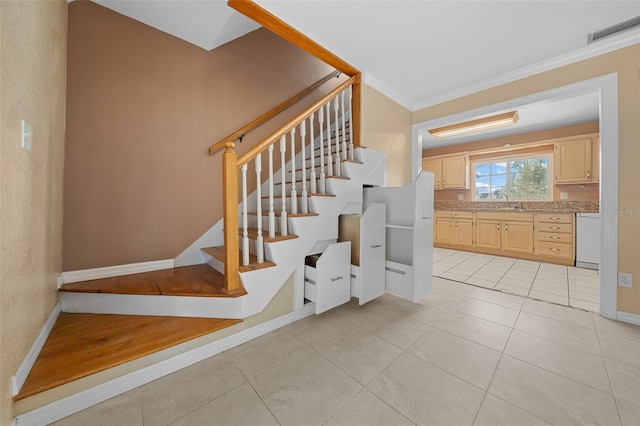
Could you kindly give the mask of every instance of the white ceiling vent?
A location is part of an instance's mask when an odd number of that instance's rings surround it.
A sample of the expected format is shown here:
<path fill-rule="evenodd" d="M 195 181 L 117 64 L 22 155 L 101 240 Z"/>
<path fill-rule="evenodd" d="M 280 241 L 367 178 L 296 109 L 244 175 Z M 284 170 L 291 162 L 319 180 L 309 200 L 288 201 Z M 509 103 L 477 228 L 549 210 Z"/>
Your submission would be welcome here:
<path fill-rule="evenodd" d="M 587 43 L 589 44 L 599 40 L 633 28 L 640 26 L 640 15 L 629 19 L 613 25 L 593 32 L 588 35 L 588 39 Z"/>

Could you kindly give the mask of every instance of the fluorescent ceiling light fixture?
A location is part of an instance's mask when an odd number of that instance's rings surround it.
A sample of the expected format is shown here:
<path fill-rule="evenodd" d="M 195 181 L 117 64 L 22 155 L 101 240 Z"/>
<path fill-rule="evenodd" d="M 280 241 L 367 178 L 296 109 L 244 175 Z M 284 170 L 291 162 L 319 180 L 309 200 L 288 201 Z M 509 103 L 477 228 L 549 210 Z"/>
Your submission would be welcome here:
<path fill-rule="evenodd" d="M 490 129 L 513 124 L 517 122 L 519 118 L 517 110 L 505 113 L 479 119 L 464 122 L 428 130 L 430 134 L 436 137 L 441 138 L 479 131 Z"/>

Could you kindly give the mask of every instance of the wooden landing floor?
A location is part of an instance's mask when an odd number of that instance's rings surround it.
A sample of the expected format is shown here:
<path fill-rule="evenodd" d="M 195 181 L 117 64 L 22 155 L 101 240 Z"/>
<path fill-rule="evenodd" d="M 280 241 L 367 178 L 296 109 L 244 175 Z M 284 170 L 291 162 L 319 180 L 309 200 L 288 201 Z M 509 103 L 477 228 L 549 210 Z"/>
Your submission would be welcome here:
<path fill-rule="evenodd" d="M 242 320 L 225 319 L 121 315 L 61 313 L 58 318 L 43 348 L 19 394 L 13 400 L 19 400 L 127 362 L 238 323 Z"/>
<path fill-rule="evenodd" d="M 102 279 L 66 284 L 61 286 L 60 291 L 77 292 L 151 295 L 185 296 L 206 297 L 231 297 L 223 292 L 224 284 L 224 276 L 206 264 L 175 268 Z"/>

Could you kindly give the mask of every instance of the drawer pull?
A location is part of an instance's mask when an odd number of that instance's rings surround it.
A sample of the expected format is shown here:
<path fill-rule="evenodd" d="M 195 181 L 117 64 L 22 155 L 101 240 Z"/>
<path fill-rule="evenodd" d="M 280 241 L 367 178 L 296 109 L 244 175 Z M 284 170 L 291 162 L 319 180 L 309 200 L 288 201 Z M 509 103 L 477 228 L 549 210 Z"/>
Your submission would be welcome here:
<path fill-rule="evenodd" d="M 548 219 L 553 220 L 561 220 L 561 218 L 559 217 L 551 217 Z"/>
<path fill-rule="evenodd" d="M 355 274 L 350 274 L 351 278 L 356 279 L 357 279 L 357 275 Z"/>
<path fill-rule="evenodd" d="M 404 271 L 397 269 L 389 267 L 385 267 L 385 270 L 396 273 L 403 275 L 407 274 Z"/>
<path fill-rule="evenodd" d="M 560 239 L 560 237 L 556 236 L 551 236 L 548 238 L 553 239 Z"/>
<path fill-rule="evenodd" d="M 339 277 L 335 277 L 331 278 L 331 282 L 333 282 L 343 279 L 343 277 L 341 276 L 337 276 Z"/>
<path fill-rule="evenodd" d="M 380 248 L 381 246 L 381 244 L 377 244 L 375 245 L 371 245 L 371 248 Z"/>
<path fill-rule="evenodd" d="M 313 285 L 316 285 L 316 282 L 313 280 L 306 277 L 305 276 L 304 281 L 308 282 Z"/>
<path fill-rule="evenodd" d="M 549 248 L 549 250 L 556 252 L 560 251 L 560 249 L 556 248 Z"/>
<path fill-rule="evenodd" d="M 555 230 L 559 230 L 562 228 L 558 227 L 550 226 L 549 229 Z"/>

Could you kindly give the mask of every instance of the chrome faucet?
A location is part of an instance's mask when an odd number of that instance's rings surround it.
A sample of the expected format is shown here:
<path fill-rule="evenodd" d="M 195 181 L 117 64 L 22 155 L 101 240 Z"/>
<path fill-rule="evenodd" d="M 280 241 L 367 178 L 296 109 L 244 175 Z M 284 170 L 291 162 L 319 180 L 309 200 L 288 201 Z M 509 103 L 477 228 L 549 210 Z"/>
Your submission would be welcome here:
<path fill-rule="evenodd" d="M 509 200 L 508 196 L 504 191 L 501 195 L 501 199 L 502 197 L 506 198 L 506 209 L 509 209 Z"/>

